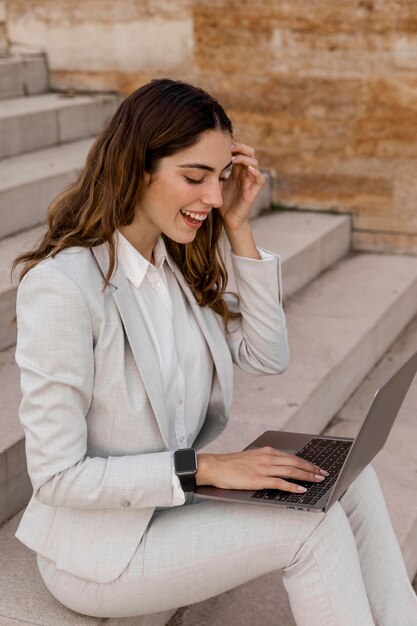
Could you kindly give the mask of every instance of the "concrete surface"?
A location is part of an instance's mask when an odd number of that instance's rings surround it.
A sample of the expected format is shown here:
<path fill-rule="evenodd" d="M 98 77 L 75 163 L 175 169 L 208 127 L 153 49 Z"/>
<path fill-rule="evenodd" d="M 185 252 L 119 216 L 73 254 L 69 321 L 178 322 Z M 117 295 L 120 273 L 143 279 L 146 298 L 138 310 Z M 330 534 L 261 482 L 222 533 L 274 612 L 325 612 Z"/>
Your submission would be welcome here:
<path fill-rule="evenodd" d="M 0 98 L 12 98 L 21 96 L 38 94 L 47 91 L 49 79 L 45 56 L 38 54 L 31 55 L 19 55 L 11 57 L 0 58 Z"/>
<path fill-rule="evenodd" d="M 296 211 L 274 211 L 258 217 L 252 224 L 255 238 L 258 245 L 266 249 L 280 254 L 282 261 L 282 268 L 284 284 L 284 299 L 303 287 L 338 260 L 344 257 L 350 249 L 350 238 L 351 234 L 350 221 L 347 216 Z M 235 290 L 235 284 L 231 267 L 229 262 L 228 269 L 231 278 L 228 285 L 228 290 Z M 231 248 L 226 241 L 223 248 L 227 250 Z"/>
<path fill-rule="evenodd" d="M 48 93 L 30 97 L 12 98 L 0 101 L 0 158 L 16 155 L 25 152 L 42 149 L 53 145 L 76 140 L 97 134 L 107 122 L 115 111 L 119 102 L 119 96 L 107 94 L 68 97 L 63 94 Z"/>
<path fill-rule="evenodd" d="M 52 200 L 69 184 L 73 181 L 83 164 L 88 150 L 94 140 L 90 138 L 18 156 L 7 158 L 2 161 L 0 172 L 0 239 L 33 227 L 41 223 L 46 219 L 47 209 Z"/>
<path fill-rule="evenodd" d="M 16 343 L 16 325 L 10 323 L 15 313 L 16 289 L 17 282 L 22 266 L 18 266 L 17 270 L 13 276 L 11 274 L 11 263 L 14 258 L 25 251 L 31 249 L 44 232 L 44 226 L 40 226 L 0 240 L 0 351 Z"/>
<path fill-rule="evenodd" d="M 350 257 L 336 264 L 308 286 L 290 298 L 285 305 L 290 345 L 290 363 L 287 372 L 278 376 L 252 376 L 236 368 L 235 373 L 236 394 L 227 430 L 206 450 L 224 452 L 241 449 L 265 429 L 281 429 L 304 432 L 321 432 L 417 312 L 417 259 L 413 257 L 359 254 Z"/>
<path fill-rule="evenodd" d="M 30 498 L 32 489 L 26 468 L 25 446 L 23 430 L 18 419 L 18 409 L 21 395 L 20 390 L 20 384 L 17 367 L 14 358 L 15 347 L 0 352 L 0 377 L 2 393 L 2 401 L 0 407 L 0 421 L 1 425 L 0 438 L 0 523 L 9 518 L 24 507 Z"/>

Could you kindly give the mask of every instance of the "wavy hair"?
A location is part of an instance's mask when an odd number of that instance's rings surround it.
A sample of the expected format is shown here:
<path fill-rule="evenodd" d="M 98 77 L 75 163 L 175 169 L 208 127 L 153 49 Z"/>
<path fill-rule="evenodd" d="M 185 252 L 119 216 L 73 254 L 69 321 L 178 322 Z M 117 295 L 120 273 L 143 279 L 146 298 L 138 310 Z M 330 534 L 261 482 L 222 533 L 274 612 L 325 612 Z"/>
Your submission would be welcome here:
<path fill-rule="evenodd" d="M 202 89 L 184 82 L 167 79 L 155 79 L 141 87 L 123 101 L 105 129 L 100 134 L 89 151 L 85 165 L 78 178 L 57 197 L 47 209 L 47 231 L 33 249 L 16 257 L 12 264 L 12 274 L 18 264 L 25 263 L 19 277 L 19 283 L 26 273 L 44 259 L 72 246 L 93 247 L 108 242 L 110 262 L 103 289 L 107 286 L 117 262 L 117 257 L 113 234 L 118 227 L 131 224 L 144 191 L 144 174 L 156 172 L 160 160 L 197 143 L 202 133 L 208 130 L 222 130 L 233 134 L 233 127 L 221 104 Z M 223 222 L 219 211 L 212 211 L 198 231 L 193 241 L 187 244 L 177 243 L 163 235 L 167 250 L 181 270 L 199 305 L 209 307 L 222 316 L 225 326 L 229 319 L 239 315 L 228 308 L 224 298 L 227 281 L 227 271 L 220 247 L 220 239 L 223 229 Z"/>

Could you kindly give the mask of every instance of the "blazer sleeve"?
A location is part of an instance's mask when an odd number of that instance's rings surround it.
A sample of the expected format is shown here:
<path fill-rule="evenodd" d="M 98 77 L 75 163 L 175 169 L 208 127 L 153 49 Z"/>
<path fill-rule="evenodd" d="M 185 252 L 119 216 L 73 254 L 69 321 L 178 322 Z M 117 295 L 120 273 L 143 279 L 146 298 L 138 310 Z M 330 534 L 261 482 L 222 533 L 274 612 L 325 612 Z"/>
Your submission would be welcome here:
<path fill-rule="evenodd" d="M 229 321 L 226 336 L 233 362 L 245 371 L 256 374 L 278 374 L 287 370 L 289 358 L 288 338 L 284 311 L 282 305 L 281 259 L 277 254 L 259 248 L 261 260 L 237 256 L 231 251 L 232 264 L 239 298 L 238 304 L 232 295 L 226 293 L 225 298 L 230 310 L 241 312 L 241 317 Z"/>
<path fill-rule="evenodd" d="M 20 369 L 22 398 L 19 410 L 20 419 L 25 432 L 28 471 L 34 490 L 34 497 L 44 504 L 57 507 L 110 509 L 128 506 L 137 508 L 173 505 L 172 474 L 173 459 L 170 451 L 112 457 L 88 457 L 87 452 L 87 426 L 86 417 L 93 397 L 94 381 L 94 348 L 92 324 L 88 305 L 79 287 L 68 277 L 59 270 L 40 264 L 27 273 L 18 288 L 16 310 L 18 331 L 15 358 Z"/>

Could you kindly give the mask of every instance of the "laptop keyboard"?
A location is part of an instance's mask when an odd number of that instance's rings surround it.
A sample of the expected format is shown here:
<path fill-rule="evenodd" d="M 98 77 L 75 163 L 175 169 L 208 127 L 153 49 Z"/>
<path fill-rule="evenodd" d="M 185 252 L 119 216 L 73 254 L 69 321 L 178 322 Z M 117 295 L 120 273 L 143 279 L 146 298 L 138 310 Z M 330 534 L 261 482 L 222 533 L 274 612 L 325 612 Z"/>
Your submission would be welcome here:
<path fill-rule="evenodd" d="M 291 479 L 285 479 L 288 481 L 306 487 L 307 491 L 299 494 L 281 490 L 264 489 L 256 491 L 252 497 L 268 501 L 280 501 L 290 503 L 315 504 L 323 495 L 335 482 L 351 446 L 353 442 L 313 438 L 301 450 L 297 452 L 298 456 L 311 462 L 330 473 L 321 483 L 315 483 Z"/>

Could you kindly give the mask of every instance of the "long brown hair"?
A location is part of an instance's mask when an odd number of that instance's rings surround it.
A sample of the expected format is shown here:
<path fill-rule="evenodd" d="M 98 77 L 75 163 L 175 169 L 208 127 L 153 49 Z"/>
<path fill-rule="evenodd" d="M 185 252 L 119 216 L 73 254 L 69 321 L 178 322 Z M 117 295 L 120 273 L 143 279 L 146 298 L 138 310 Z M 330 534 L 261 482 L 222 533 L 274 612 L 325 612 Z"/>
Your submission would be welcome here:
<path fill-rule="evenodd" d="M 72 246 L 92 247 L 108 242 L 110 262 L 103 289 L 107 286 L 117 261 L 113 233 L 120 226 L 129 224 L 134 220 L 135 211 L 144 191 L 144 172 L 155 173 L 160 160 L 196 143 L 204 131 L 215 129 L 233 133 L 232 123 L 219 103 L 202 89 L 184 82 L 167 79 L 155 79 L 141 87 L 124 100 L 107 126 L 98 137 L 89 151 L 84 168 L 77 179 L 52 202 L 47 212 L 47 231 L 33 249 L 18 256 L 12 263 L 12 273 L 18 264 L 24 263 L 19 280 L 42 260 Z M 223 230 L 223 223 L 219 211 L 212 211 L 197 233 L 195 239 L 189 244 L 179 244 L 163 235 L 168 252 L 179 266 L 199 305 L 209 307 L 222 316 L 225 323 L 237 314 L 229 310 L 223 297 L 227 282 L 227 271 L 220 249 L 220 237 Z"/>

